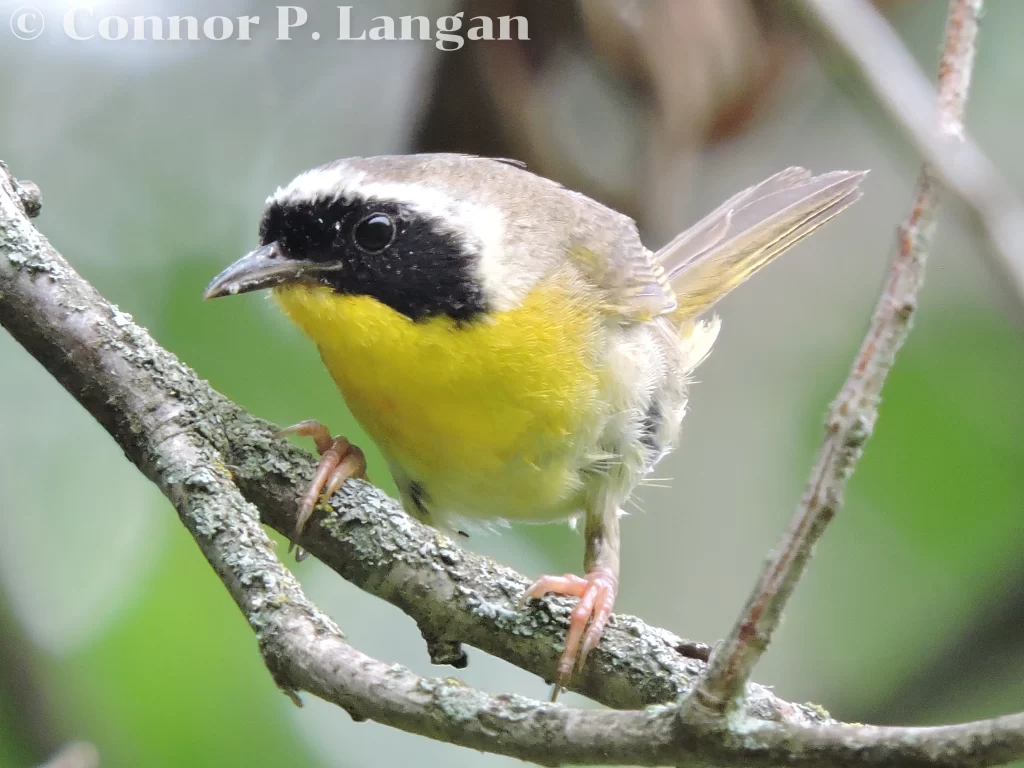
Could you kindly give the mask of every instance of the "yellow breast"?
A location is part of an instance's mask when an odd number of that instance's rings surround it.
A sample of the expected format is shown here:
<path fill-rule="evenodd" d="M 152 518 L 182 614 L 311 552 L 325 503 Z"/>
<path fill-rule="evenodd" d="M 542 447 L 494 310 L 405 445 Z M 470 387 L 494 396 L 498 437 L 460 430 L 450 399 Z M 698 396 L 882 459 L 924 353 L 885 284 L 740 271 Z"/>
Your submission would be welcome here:
<path fill-rule="evenodd" d="M 283 309 L 313 340 L 352 413 L 386 456 L 411 478 L 423 484 L 434 503 L 462 516 L 551 519 L 577 511 L 579 484 L 577 469 L 596 438 L 600 402 L 597 342 L 600 319 L 587 302 L 558 287 L 535 288 L 520 307 L 460 326 L 446 317 L 415 323 L 374 299 L 363 296 L 341 296 L 325 288 L 288 287 L 274 291 Z"/>

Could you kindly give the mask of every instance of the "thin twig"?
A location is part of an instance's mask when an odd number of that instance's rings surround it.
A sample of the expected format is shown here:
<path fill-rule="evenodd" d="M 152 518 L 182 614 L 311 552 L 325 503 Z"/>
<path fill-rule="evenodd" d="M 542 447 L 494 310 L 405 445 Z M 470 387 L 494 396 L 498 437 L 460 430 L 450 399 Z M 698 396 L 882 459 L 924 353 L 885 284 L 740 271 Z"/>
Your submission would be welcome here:
<path fill-rule="evenodd" d="M 820 55 L 826 58 L 838 50 L 852 62 L 865 85 L 930 166 L 932 174 L 957 198 L 963 201 L 989 243 L 989 247 L 979 250 L 1016 317 L 1024 319 L 1024 205 L 993 164 L 965 130 L 962 121 L 957 121 L 955 132 L 960 141 L 951 143 L 943 126 L 937 130 L 933 117 L 936 111 L 935 91 L 891 26 L 875 5 L 867 0 L 797 0 L 804 13 L 799 15 L 812 40 L 827 43 L 818 46 Z M 945 114 L 949 105 L 939 101 L 938 110 Z M 960 73 L 969 77 L 969 70 Z"/>
<path fill-rule="evenodd" d="M 781 617 L 782 611 L 805 568 L 815 544 L 842 504 L 843 492 L 876 422 L 880 390 L 911 328 L 926 259 L 935 225 L 940 188 L 933 167 L 924 163 L 912 208 L 900 231 L 888 279 L 874 311 L 870 327 L 843 389 L 832 405 L 826 421 L 826 437 L 818 455 L 802 502 L 779 546 L 772 556 L 729 636 L 714 653 L 704 678 L 688 697 L 683 711 L 703 714 L 713 719 L 721 717 L 739 701 L 754 667 L 768 645 Z M 963 114 L 969 88 L 981 0 L 951 0 L 938 79 L 938 128 L 945 141 L 963 140 Z"/>
<path fill-rule="evenodd" d="M 424 679 L 401 666 L 378 662 L 349 646 L 335 623 L 311 603 L 276 556 L 255 508 L 238 488 L 271 488 L 262 519 L 282 531 L 290 531 L 295 500 L 313 472 L 313 460 L 284 441 L 272 440 L 273 427 L 250 416 L 215 391 L 78 276 L 29 221 L 17 185 L 0 162 L 0 323 L 99 421 L 141 471 L 163 491 L 255 633 L 264 662 L 285 692 L 307 691 L 343 708 L 357 720 L 368 719 L 449 743 L 551 765 L 590 764 L 761 766 L 888 766 L 904 768 L 987 766 L 1024 756 L 1024 714 L 941 728 L 884 728 L 839 725 L 809 708 L 766 697 L 758 710 L 750 703 L 728 723 L 681 719 L 674 704 L 629 711 L 578 710 L 515 696 L 492 696 L 450 679 Z M 564 627 L 564 619 L 523 620 L 514 607 L 527 581 L 522 576 L 469 553 L 400 512 L 399 505 L 365 483 L 353 482 L 332 499 L 333 514 L 317 519 L 315 535 L 302 545 L 328 561 L 332 548 L 352 555 L 373 577 L 358 574 L 365 588 L 402 606 L 434 628 L 435 613 L 452 617 L 452 641 L 484 636 L 479 626 L 492 628 L 480 645 L 504 649 L 512 661 L 543 675 L 554 666 L 550 626 Z M 620 666 L 642 665 L 644 651 L 659 651 L 657 632 L 617 616 L 629 631 L 638 631 L 650 647 L 612 644 Z M 628 687 L 633 680 L 610 665 L 611 687 Z M 603 690 L 605 700 L 639 698 L 639 694 Z M 701 661 L 685 658 L 686 670 L 701 669 Z M 430 606 L 416 615 L 412 603 Z M 535 635 L 510 638 L 517 631 Z"/>

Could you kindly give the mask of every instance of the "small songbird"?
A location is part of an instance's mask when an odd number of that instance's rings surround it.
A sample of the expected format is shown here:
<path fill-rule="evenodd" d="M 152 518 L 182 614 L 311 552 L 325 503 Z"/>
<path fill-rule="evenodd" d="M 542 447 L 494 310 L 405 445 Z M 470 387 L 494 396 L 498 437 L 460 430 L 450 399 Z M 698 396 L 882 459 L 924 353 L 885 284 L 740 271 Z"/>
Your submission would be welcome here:
<path fill-rule="evenodd" d="M 634 221 L 584 196 L 529 172 L 516 162 L 451 153 L 343 159 L 303 173 L 268 198 L 260 227 L 260 246 L 216 276 L 205 293 L 210 298 L 269 288 L 283 310 L 315 344 L 351 412 L 387 459 L 407 513 L 448 531 L 460 518 L 536 522 L 584 519 L 584 575 L 541 576 L 525 593 L 523 601 L 549 593 L 578 597 L 555 676 L 557 693 L 599 641 L 613 608 L 619 580 L 620 514 L 636 485 L 678 441 L 691 372 L 707 356 L 719 331 L 718 317 L 700 317 L 726 293 L 858 199 L 865 172 L 838 171 L 817 176 L 791 167 L 736 195 L 655 253 L 643 246 Z M 314 482 L 301 501 L 293 543 L 298 542 L 320 496 L 333 494 L 348 478 L 365 476 L 365 461 L 359 449 L 313 420 L 283 431 L 313 437 L 322 456 Z"/>

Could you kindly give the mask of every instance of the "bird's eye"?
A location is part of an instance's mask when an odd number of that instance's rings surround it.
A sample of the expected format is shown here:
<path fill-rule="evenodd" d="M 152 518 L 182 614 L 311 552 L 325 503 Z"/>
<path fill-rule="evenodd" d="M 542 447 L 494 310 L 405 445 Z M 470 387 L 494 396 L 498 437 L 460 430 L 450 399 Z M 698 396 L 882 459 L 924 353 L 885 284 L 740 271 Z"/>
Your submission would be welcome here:
<path fill-rule="evenodd" d="M 371 253 L 379 253 L 389 246 L 395 237 L 395 225 L 389 217 L 382 213 L 375 213 L 367 216 L 357 223 L 353 231 L 353 239 L 357 247 L 364 251 Z"/>

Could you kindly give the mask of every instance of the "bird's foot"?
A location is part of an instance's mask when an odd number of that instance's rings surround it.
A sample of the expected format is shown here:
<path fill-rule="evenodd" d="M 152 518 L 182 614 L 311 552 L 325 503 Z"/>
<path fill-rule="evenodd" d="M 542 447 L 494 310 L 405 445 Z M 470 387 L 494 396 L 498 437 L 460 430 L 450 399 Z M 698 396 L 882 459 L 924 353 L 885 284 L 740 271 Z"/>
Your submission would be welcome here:
<path fill-rule="evenodd" d="M 540 576 L 526 592 L 520 602 L 520 607 L 530 599 L 552 593 L 579 598 L 579 602 L 572 612 L 564 651 L 558 663 L 554 689 L 550 700 L 555 701 L 561 689 L 567 686 L 575 667 L 576 672 L 581 670 L 590 651 L 598 645 L 604 629 L 612 613 L 617 592 L 617 579 L 609 569 L 598 567 L 583 577 L 573 574 L 558 576 Z"/>
<path fill-rule="evenodd" d="M 295 529 L 290 539 L 289 552 L 295 548 L 321 496 L 329 500 L 348 478 L 366 479 L 366 461 L 363 451 L 343 437 L 333 437 L 327 427 L 316 420 L 307 420 L 277 431 L 276 436 L 281 437 L 292 434 L 305 437 L 312 437 L 321 458 L 312 482 L 300 501 Z M 296 553 L 296 560 L 302 561 L 308 555 L 300 547 Z"/>

